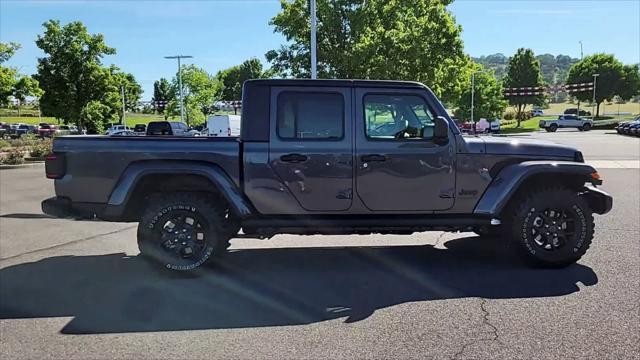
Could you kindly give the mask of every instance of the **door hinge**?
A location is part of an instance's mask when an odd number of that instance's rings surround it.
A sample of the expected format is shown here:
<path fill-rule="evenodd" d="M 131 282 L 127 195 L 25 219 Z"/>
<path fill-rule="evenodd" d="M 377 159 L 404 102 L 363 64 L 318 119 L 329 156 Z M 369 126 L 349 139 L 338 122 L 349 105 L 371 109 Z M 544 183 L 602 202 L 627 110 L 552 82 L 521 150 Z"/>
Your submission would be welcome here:
<path fill-rule="evenodd" d="M 339 191 L 336 197 L 338 199 L 352 199 L 352 189 L 347 189 Z"/>
<path fill-rule="evenodd" d="M 444 199 L 448 199 L 456 197 L 455 196 L 455 192 L 452 190 L 443 190 L 442 192 L 441 190 L 439 197 Z"/>

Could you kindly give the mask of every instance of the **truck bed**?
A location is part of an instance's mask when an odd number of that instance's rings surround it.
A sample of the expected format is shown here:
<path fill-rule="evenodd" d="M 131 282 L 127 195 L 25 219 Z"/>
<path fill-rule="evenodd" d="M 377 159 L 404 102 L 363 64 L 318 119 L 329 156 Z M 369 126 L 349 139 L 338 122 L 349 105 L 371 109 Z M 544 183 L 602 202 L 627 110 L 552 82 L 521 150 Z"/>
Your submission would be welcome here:
<path fill-rule="evenodd" d="M 82 136 L 66 136 L 57 138 L 54 144 L 53 153 L 64 155 L 66 166 L 66 175 L 55 182 L 56 194 L 61 197 L 66 197 L 73 201 L 87 203 L 106 203 L 113 189 L 126 168 L 135 163 L 150 161 L 185 160 L 201 162 L 222 168 L 233 181 L 239 185 L 239 176 L 240 170 L 239 157 L 241 145 L 237 138 L 199 137 L 156 137 L 150 136 L 136 137 Z"/>

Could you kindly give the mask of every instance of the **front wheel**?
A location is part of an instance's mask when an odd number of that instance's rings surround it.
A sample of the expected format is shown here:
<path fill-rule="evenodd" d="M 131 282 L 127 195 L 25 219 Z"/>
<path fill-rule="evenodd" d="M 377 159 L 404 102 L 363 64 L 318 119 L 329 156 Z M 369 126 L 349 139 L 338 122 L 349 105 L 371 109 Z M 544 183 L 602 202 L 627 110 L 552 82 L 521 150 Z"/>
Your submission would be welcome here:
<path fill-rule="evenodd" d="M 558 128 L 558 125 L 556 124 L 551 124 L 549 128 L 548 128 L 550 132 L 556 132 Z"/>
<path fill-rule="evenodd" d="M 574 191 L 563 188 L 552 187 L 532 191 L 515 204 L 515 210 L 510 214 L 509 229 L 516 250 L 534 265 L 545 267 L 565 267 L 578 261 L 586 252 L 592 242 L 594 230 L 594 222 L 592 212 L 587 203 Z"/>
<path fill-rule="evenodd" d="M 587 123 L 583 125 L 582 128 L 583 131 L 589 131 L 591 129 L 591 125 Z"/>
<path fill-rule="evenodd" d="M 162 264 L 167 269 L 178 271 L 192 271 L 224 252 L 229 245 L 229 230 L 223 226 L 224 216 L 216 206 L 212 199 L 202 194 L 182 192 L 152 197 L 139 223 L 137 236 L 139 249 L 142 255 Z"/>

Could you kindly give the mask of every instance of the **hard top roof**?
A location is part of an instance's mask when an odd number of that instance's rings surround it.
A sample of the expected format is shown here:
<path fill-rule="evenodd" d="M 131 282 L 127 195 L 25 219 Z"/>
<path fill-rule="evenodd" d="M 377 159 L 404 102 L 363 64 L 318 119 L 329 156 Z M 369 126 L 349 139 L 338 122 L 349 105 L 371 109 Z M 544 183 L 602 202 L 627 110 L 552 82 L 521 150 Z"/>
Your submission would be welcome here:
<path fill-rule="evenodd" d="M 308 86 L 331 87 L 388 87 L 399 88 L 426 88 L 426 86 L 418 82 L 410 81 L 388 80 L 360 80 L 356 79 L 352 80 L 346 79 L 253 79 L 246 82 L 253 85 L 274 86 Z"/>

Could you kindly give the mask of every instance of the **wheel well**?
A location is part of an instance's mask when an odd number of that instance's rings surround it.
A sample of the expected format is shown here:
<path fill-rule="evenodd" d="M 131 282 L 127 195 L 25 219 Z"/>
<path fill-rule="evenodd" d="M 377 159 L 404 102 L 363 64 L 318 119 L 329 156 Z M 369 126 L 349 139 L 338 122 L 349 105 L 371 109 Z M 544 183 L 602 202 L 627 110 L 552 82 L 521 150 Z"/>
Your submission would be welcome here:
<path fill-rule="evenodd" d="M 542 173 L 530 176 L 521 183 L 515 193 L 511 197 L 508 202 L 502 210 L 503 213 L 512 208 L 512 204 L 516 202 L 532 189 L 555 186 L 555 187 L 562 186 L 577 192 L 580 191 L 588 179 L 583 174 L 555 173 Z"/>
<path fill-rule="evenodd" d="M 201 193 L 204 196 L 209 196 L 214 198 L 215 202 L 220 204 L 220 207 L 229 208 L 229 204 L 213 182 L 205 176 L 192 174 L 150 174 L 142 177 L 135 185 L 131 192 L 131 196 L 127 202 L 123 215 L 127 221 L 137 221 L 141 216 L 150 197 L 156 194 L 181 191 Z"/>

